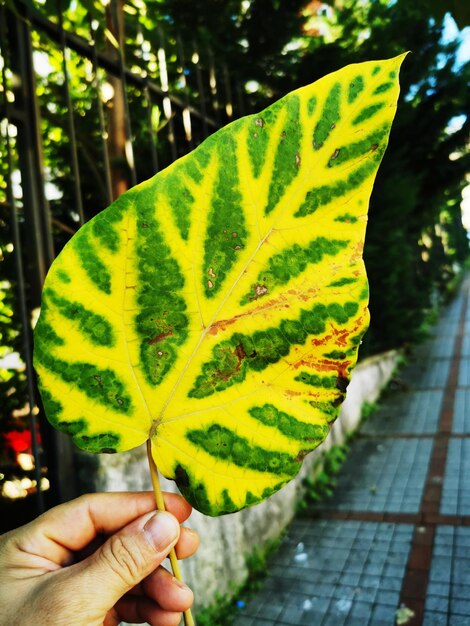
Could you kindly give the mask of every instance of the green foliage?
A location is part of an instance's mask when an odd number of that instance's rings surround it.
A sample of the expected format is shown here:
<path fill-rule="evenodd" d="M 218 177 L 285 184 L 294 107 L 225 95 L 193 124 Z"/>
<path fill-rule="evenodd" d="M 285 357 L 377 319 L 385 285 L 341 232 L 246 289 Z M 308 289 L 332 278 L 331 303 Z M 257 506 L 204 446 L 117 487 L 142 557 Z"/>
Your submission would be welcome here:
<path fill-rule="evenodd" d="M 202 609 L 201 611 L 197 612 L 197 622 L 198 626 L 229 626 L 233 623 L 235 614 L 236 615 L 232 600 L 217 594 L 213 603 L 209 606 Z"/>
<path fill-rule="evenodd" d="M 308 507 L 309 503 L 322 501 L 332 496 L 337 483 L 336 477 L 348 455 L 349 446 L 346 444 L 332 446 L 316 463 L 311 474 L 304 479 L 305 494 L 303 499 L 298 503 L 298 510 L 301 511 Z"/>
<path fill-rule="evenodd" d="M 278 538 L 266 541 L 262 547 L 256 547 L 251 553 L 246 556 L 246 563 L 248 570 L 248 578 L 244 588 L 247 591 L 255 590 L 261 586 L 261 582 L 267 576 L 267 566 L 270 558 L 278 549 L 282 540 L 282 536 Z"/>
<path fill-rule="evenodd" d="M 15 267 L 14 249 L 9 225 L 10 217 L 7 204 L 1 186 L 2 159 L 5 154 L 0 143 L 0 275 L 2 279 L 0 283 L 0 360 L 6 359 L 0 368 L 0 464 L 6 465 L 13 459 L 4 459 L 3 455 L 8 452 L 2 446 L 2 434 L 11 430 L 23 430 L 28 427 L 24 409 L 26 401 L 26 393 L 27 385 L 23 362 L 19 356 L 23 350 L 23 337 L 21 331 L 21 325 Z"/>
<path fill-rule="evenodd" d="M 246 555 L 246 564 L 248 572 L 247 580 L 241 586 L 233 588 L 230 594 L 226 597 L 217 594 L 213 604 L 203 609 L 197 613 L 197 626 L 231 626 L 234 622 L 237 615 L 238 608 L 238 604 L 243 605 L 251 596 L 255 592 L 261 588 L 263 581 L 267 575 L 269 559 L 278 549 L 282 541 L 282 535 L 279 538 L 266 541 L 261 547 L 255 547 L 251 553 Z"/>
<path fill-rule="evenodd" d="M 364 421 L 370 418 L 375 411 L 377 410 L 378 406 L 379 405 L 375 402 L 367 402 L 367 401 L 363 403 L 361 411 L 361 421 Z"/>

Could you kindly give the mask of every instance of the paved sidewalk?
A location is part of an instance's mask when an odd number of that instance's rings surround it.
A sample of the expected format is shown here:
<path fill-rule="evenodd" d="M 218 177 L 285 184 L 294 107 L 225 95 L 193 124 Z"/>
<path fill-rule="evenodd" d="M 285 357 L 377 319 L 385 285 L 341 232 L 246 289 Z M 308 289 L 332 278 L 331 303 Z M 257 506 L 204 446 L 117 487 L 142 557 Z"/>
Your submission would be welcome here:
<path fill-rule="evenodd" d="M 470 308 L 468 304 L 470 283 L 467 279 L 454 301 L 444 312 L 430 339 L 417 351 L 410 365 L 401 372 L 403 389 L 387 395 L 380 408 L 363 426 L 340 473 L 334 497 L 311 509 L 292 523 L 279 551 L 270 562 L 269 575 L 263 587 L 239 614 L 234 626 L 302 625 L 311 626 L 394 626 L 399 607 L 406 607 L 415 614 L 402 624 L 409 626 L 470 626 Z"/>

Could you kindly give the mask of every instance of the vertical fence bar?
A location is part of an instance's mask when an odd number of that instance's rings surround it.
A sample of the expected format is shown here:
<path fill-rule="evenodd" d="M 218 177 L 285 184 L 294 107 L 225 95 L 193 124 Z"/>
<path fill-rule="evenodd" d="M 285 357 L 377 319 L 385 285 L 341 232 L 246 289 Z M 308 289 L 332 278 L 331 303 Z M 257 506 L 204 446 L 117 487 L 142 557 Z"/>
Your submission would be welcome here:
<path fill-rule="evenodd" d="M 209 47 L 208 53 L 209 61 L 209 80 L 210 90 L 212 98 L 212 103 L 216 121 L 217 126 L 220 127 L 221 123 L 220 112 L 220 106 L 218 98 L 218 88 L 216 74 L 215 69 L 215 65 L 214 56 L 212 51 Z"/>
<path fill-rule="evenodd" d="M 177 149 L 175 133 L 173 119 L 173 115 L 171 101 L 169 95 L 169 88 L 167 67 L 166 60 L 166 55 L 163 36 L 161 31 L 159 28 L 159 40 L 158 61 L 160 78 L 161 88 L 164 93 L 163 102 L 163 106 L 164 114 L 167 120 L 168 126 L 168 139 L 170 144 L 171 156 L 174 162 L 177 158 Z"/>
<path fill-rule="evenodd" d="M 185 106 L 182 112 L 184 131 L 189 150 L 192 150 L 194 146 L 192 135 L 191 120 L 186 73 L 187 71 L 183 46 L 180 34 L 177 37 L 177 49 L 182 72 L 183 95 Z"/>
<path fill-rule="evenodd" d="M 120 73 L 119 77 L 121 81 L 124 101 L 126 137 L 126 159 L 129 166 L 131 179 L 131 186 L 137 185 L 137 176 L 133 148 L 133 139 L 129 105 L 127 90 L 127 84 L 125 72 L 124 55 L 124 28 L 120 21 L 120 10 L 121 12 L 120 0 L 113 0 L 112 4 L 114 16 L 114 24 L 116 31 L 118 46 L 117 50 Z"/>
<path fill-rule="evenodd" d="M 147 120 L 149 129 L 150 145 L 151 148 L 152 166 L 155 173 L 159 171 L 159 165 L 158 154 L 156 146 L 156 135 L 153 128 L 152 113 L 152 103 L 148 87 L 146 84 L 143 91 L 146 104 Z"/>
<path fill-rule="evenodd" d="M 96 29 L 92 20 L 90 24 L 90 29 L 92 36 L 91 42 L 92 50 L 92 56 L 93 86 L 95 90 L 97 99 L 98 115 L 103 155 L 104 172 L 107 204 L 109 205 L 113 200 L 111 174 L 110 163 L 107 142 L 107 133 L 101 96 L 101 88 L 99 76 L 99 71 L 98 58 L 96 44 Z"/>
<path fill-rule="evenodd" d="M 15 108 L 12 113 L 17 125 L 17 149 L 22 180 L 24 214 L 26 223 L 22 280 L 25 289 L 29 287 L 27 301 L 25 296 L 26 314 L 29 305 L 33 308 L 40 306 L 40 295 L 46 272 L 54 259 L 54 250 L 49 206 L 44 193 L 44 170 L 40 130 L 41 126 L 36 94 L 36 86 L 34 69 L 30 20 L 25 5 L 18 5 L 26 12 L 25 18 L 12 11 L 7 11 L 10 70 L 18 76 L 12 88 L 15 95 Z M 75 496 L 72 445 L 68 437 L 57 431 L 45 420 L 41 420 L 41 432 L 43 445 L 46 455 L 53 499 L 57 502 Z M 35 389 L 35 378 L 32 363 L 32 346 L 30 342 L 28 349 L 27 379 L 33 398 L 40 405 L 40 400 Z M 29 320 L 25 319 L 23 326 L 31 342 L 32 336 Z"/>
<path fill-rule="evenodd" d="M 193 43 L 193 51 L 192 61 L 194 65 L 196 70 L 196 74 L 197 84 L 199 95 L 199 101 L 200 109 L 202 116 L 202 128 L 203 140 L 208 136 L 207 113 L 206 100 L 201 68 L 201 61 L 198 46 L 196 40 Z"/>
<path fill-rule="evenodd" d="M 67 50 L 65 38 L 65 34 L 63 25 L 62 6 L 61 0 L 57 0 L 58 17 L 59 23 L 62 58 L 62 62 L 64 81 L 64 88 L 66 97 L 67 115 L 67 119 L 69 135 L 69 142 L 70 148 L 72 173 L 74 181 L 74 193 L 76 209 L 79 216 L 79 222 L 81 226 L 85 221 L 81 189 L 76 136 L 76 132 L 74 119 L 72 101 L 70 92 L 69 77 L 67 62 Z"/>
<path fill-rule="evenodd" d="M 45 509 L 44 500 L 41 485 L 41 462 L 38 443 L 38 430 L 35 412 L 37 406 L 32 357 L 32 339 L 31 326 L 26 299 L 26 287 L 24 277 L 24 270 L 22 254 L 22 245 L 17 215 L 17 211 L 12 182 L 13 163 L 12 158 L 12 149 L 10 141 L 10 117 L 9 113 L 10 107 L 7 95 L 8 88 L 6 76 L 6 63 L 8 57 L 6 53 L 5 8 L 0 6 L 0 45 L 4 62 L 2 68 L 2 77 L 6 131 L 5 135 L 6 144 L 8 173 L 7 178 L 7 200 L 10 207 L 11 223 L 19 304 L 23 345 L 24 359 L 26 368 L 28 401 L 27 402 L 32 445 L 32 451 L 34 459 L 34 475 L 36 483 L 36 490 L 35 494 L 37 514 L 42 513 Z"/>
<path fill-rule="evenodd" d="M 230 77 L 227 65 L 224 62 L 223 67 L 223 71 L 225 94 L 225 111 L 228 118 L 231 119 L 233 116 L 233 103 L 231 86 L 230 81 Z"/>
<path fill-rule="evenodd" d="M 147 118 L 149 141 L 150 139 L 150 147 L 152 163 L 152 168 L 154 173 L 159 172 L 159 167 L 158 154 L 156 144 L 156 135 L 153 128 L 152 111 L 152 107 L 153 105 L 148 84 L 150 83 L 148 78 L 149 74 L 148 58 L 146 58 L 149 52 L 144 49 L 144 38 L 141 24 L 138 21 L 138 32 L 141 38 L 141 48 L 142 60 L 145 64 L 145 68 L 143 71 L 143 76 L 145 83 L 142 91 L 145 104 Z"/>
<path fill-rule="evenodd" d="M 241 117 L 246 115 L 246 109 L 243 96 L 243 91 L 239 82 L 237 80 L 236 84 L 237 106 L 238 111 L 237 112 L 237 117 Z"/>
<path fill-rule="evenodd" d="M 15 110 L 20 110 L 19 129 L 17 142 L 23 185 L 25 217 L 29 222 L 32 238 L 27 248 L 32 264 L 37 271 L 37 276 L 33 286 L 35 303 L 39 302 L 41 288 L 48 269 L 54 258 L 54 253 L 49 206 L 44 194 L 43 174 L 44 170 L 41 147 L 39 112 L 37 102 L 30 25 L 27 17 L 20 17 L 8 10 L 6 21 L 8 21 L 8 40 L 10 44 L 10 70 L 21 79 L 12 87 L 16 97 Z"/>

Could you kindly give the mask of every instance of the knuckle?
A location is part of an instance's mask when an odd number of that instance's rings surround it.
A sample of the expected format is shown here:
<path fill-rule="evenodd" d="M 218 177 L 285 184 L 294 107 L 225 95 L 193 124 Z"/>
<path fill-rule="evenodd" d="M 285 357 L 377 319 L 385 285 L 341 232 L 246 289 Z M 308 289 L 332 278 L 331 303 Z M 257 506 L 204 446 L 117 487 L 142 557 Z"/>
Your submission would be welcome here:
<path fill-rule="evenodd" d="M 107 566 L 127 585 L 131 585 L 140 579 L 146 566 L 146 561 L 139 546 L 129 537 L 118 535 L 113 535 L 103 546 L 101 554 Z"/>

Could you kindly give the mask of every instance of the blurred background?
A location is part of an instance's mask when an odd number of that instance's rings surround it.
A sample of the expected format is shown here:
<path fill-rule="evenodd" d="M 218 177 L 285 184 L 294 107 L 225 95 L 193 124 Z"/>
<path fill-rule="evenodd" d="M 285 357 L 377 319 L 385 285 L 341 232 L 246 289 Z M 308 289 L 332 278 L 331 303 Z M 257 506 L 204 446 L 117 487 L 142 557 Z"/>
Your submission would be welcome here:
<path fill-rule="evenodd" d="M 388 149 L 379 171 L 371 202 L 365 257 L 370 282 L 372 323 L 361 349 L 361 357 L 415 344 L 462 275 L 469 253 L 470 199 L 469 113 L 470 109 L 470 4 L 457 0 L 339 0 L 330 2 L 287 0 L 2 0 L 0 10 L 0 533 L 32 518 L 44 508 L 80 493 L 94 468 L 74 453 L 67 439 L 50 428 L 43 417 L 32 365 L 32 329 L 39 312 L 41 286 L 50 263 L 78 228 L 128 188 L 149 177 L 198 145 L 211 133 L 237 117 L 259 111 L 288 92 L 350 63 L 391 57 L 410 49 L 401 74 L 401 98 Z"/>

